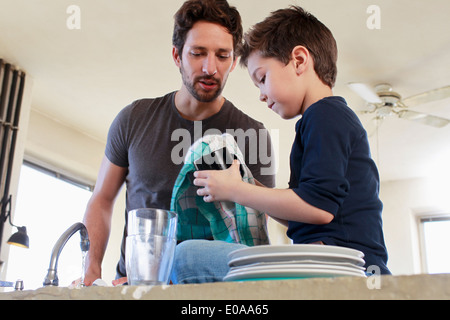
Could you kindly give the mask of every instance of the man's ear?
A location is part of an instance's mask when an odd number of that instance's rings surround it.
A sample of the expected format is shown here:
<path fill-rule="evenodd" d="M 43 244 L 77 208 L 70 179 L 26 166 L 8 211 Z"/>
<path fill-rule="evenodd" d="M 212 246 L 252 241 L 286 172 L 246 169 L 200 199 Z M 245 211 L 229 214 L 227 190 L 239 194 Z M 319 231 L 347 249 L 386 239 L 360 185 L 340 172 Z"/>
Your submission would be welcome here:
<path fill-rule="evenodd" d="M 174 45 L 172 51 L 172 56 L 175 63 L 177 67 L 181 67 L 181 57 L 179 53 L 177 48 Z"/>
<path fill-rule="evenodd" d="M 235 57 L 231 68 L 230 71 L 231 73 L 235 68 L 239 59 L 239 57 Z"/>
<path fill-rule="evenodd" d="M 298 75 L 302 74 L 306 69 L 310 61 L 311 57 L 309 51 L 306 47 L 302 46 L 296 46 L 292 51 L 291 56 L 291 60 L 294 65 L 296 72 Z"/>

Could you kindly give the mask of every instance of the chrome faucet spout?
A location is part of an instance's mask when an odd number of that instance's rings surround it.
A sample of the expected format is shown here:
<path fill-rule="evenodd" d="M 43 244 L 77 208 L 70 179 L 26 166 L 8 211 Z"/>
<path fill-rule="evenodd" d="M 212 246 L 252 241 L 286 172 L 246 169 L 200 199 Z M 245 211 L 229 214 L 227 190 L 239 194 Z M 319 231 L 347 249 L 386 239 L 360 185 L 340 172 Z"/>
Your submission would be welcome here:
<path fill-rule="evenodd" d="M 74 224 L 63 233 L 58 240 L 53 248 L 50 261 L 48 272 L 44 280 L 43 286 L 59 286 L 59 280 L 57 274 L 57 268 L 58 260 L 62 250 L 69 239 L 74 234 L 78 231 L 80 231 L 81 240 L 80 245 L 82 251 L 84 252 L 89 250 L 90 244 L 87 230 L 84 224 L 79 222 Z"/>

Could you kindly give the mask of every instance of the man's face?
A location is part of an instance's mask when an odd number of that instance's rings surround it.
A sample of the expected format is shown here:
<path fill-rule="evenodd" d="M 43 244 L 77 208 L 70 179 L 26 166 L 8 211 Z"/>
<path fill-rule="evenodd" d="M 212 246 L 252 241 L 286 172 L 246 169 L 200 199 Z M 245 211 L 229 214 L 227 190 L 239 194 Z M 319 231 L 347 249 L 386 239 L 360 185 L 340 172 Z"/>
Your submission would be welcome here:
<path fill-rule="evenodd" d="M 198 21 L 187 34 L 187 36 L 181 57 L 175 48 L 174 51 L 174 58 L 180 70 L 182 76 L 183 84 L 194 98 L 201 102 L 212 102 L 221 95 L 229 74 L 234 68 L 236 64 L 234 57 L 233 42 L 232 35 L 228 33 L 225 28 L 217 24 L 204 21 Z"/>

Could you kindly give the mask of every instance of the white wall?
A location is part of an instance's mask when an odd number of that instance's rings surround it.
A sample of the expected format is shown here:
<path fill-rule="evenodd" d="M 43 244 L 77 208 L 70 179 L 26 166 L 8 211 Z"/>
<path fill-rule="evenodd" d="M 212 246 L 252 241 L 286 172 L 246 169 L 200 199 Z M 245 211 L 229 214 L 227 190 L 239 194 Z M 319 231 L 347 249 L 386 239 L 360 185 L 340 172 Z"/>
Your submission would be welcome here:
<path fill-rule="evenodd" d="M 94 139 L 47 116 L 32 109 L 30 113 L 30 117 L 28 133 L 25 147 L 26 158 L 35 162 L 41 163 L 45 163 L 47 167 L 55 167 L 90 184 L 94 184 L 96 180 L 97 172 L 99 166 L 103 155 L 104 143 Z"/>
<path fill-rule="evenodd" d="M 389 257 L 388 266 L 393 274 L 412 274 L 423 273 L 421 267 L 421 259 L 419 249 L 419 232 L 418 219 L 420 216 L 431 215 L 450 214 L 450 199 L 448 195 L 450 188 L 450 180 L 445 175 L 438 178 L 422 178 L 403 180 L 382 182 L 380 196 L 384 204 L 383 216 L 385 240 L 388 249 Z"/>

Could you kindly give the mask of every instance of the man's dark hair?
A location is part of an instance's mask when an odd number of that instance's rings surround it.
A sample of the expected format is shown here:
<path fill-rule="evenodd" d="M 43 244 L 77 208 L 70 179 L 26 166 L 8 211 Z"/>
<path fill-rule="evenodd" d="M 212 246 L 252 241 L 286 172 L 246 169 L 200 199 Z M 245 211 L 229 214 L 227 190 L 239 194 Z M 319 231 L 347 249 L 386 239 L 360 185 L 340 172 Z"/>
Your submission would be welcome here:
<path fill-rule="evenodd" d="M 236 58 L 242 44 L 243 33 L 241 16 L 235 7 L 229 5 L 226 0 L 187 0 L 181 7 L 174 16 L 175 22 L 172 40 L 173 44 L 177 49 L 181 57 L 187 34 L 196 22 L 201 21 L 216 23 L 226 28 L 233 38 L 233 45 Z"/>

